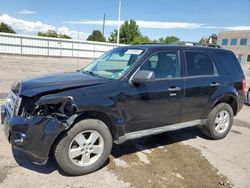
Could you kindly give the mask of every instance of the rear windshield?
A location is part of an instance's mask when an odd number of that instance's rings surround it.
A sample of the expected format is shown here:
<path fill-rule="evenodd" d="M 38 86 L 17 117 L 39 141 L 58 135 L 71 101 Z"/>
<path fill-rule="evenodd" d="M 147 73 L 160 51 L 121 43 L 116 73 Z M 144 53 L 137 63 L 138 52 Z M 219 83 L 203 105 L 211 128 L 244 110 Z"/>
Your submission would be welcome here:
<path fill-rule="evenodd" d="M 234 55 L 230 53 L 224 52 L 215 52 L 214 55 L 215 55 L 215 59 L 216 61 L 223 70 L 222 69 L 223 74 L 241 74 L 242 72 L 238 61 Z"/>

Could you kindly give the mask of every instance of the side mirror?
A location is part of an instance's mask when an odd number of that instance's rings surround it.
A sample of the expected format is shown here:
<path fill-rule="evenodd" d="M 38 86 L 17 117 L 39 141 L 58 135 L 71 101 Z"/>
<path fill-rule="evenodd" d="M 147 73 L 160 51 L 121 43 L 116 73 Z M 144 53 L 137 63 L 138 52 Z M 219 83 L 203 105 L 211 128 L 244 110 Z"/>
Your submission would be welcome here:
<path fill-rule="evenodd" d="M 155 75 L 153 71 L 141 70 L 139 70 L 134 76 L 132 79 L 132 81 L 134 84 L 147 83 L 154 82 L 155 80 Z"/>

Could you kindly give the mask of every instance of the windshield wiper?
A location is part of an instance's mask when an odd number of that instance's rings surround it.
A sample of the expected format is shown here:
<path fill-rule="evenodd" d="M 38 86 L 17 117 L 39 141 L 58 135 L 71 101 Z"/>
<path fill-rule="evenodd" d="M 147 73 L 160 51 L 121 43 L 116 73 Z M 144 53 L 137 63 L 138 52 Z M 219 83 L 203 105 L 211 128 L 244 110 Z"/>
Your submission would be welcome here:
<path fill-rule="evenodd" d="M 101 76 L 91 71 L 88 71 L 82 70 L 82 73 L 88 74 L 89 75 L 98 77 L 103 78 L 107 78 L 102 76 Z"/>
<path fill-rule="evenodd" d="M 82 72 L 93 76 L 97 76 L 96 75 L 94 72 L 90 71 L 82 71 Z"/>

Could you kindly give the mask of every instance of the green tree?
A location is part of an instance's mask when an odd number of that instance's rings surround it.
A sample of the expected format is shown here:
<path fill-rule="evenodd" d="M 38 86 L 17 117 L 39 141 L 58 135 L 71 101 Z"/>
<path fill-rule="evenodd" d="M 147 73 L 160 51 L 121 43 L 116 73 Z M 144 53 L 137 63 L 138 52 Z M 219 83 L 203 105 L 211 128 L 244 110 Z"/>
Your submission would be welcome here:
<path fill-rule="evenodd" d="M 154 43 L 158 43 L 160 42 L 156 39 L 155 39 L 151 42 Z"/>
<path fill-rule="evenodd" d="M 132 20 L 127 20 L 121 25 L 120 30 L 120 43 L 125 44 L 133 44 L 136 37 L 140 37 L 141 35 L 139 28 L 139 26 L 137 25 L 135 20 L 131 19 Z M 117 36 L 117 30 L 114 30 L 110 35 L 109 41 L 112 42 L 116 42 Z"/>
<path fill-rule="evenodd" d="M 202 37 L 199 41 L 199 43 L 204 44 L 208 43 L 209 42 L 209 38 Z"/>
<path fill-rule="evenodd" d="M 93 30 L 91 35 L 88 36 L 87 40 L 90 41 L 107 42 L 106 41 L 106 39 L 101 32 L 102 31 L 97 30 Z"/>
<path fill-rule="evenodd" d="M 1 23 L 0 26 L 0 32 L 11 33 L 15 33 L 13 34 L 17 33 L 12 29 L 12 27 L 4 23 Z"/>
<path fill-rule="evenodd" d="M 141 34 L 139 28 L 139 27 L 136 23 L 136 21 L 131 19 L 130 21 L 125 21 L 123 25 L 121 26 L 120 31 L 120 42 L 124 44 L 132 44 L 134 42 L 135 38 L 140 36 Z"/>
<path fill-rule="evenodd" d="M 59 33 L 58 38 L 71 39 L 71 37 L 65 34 L 60 34 Z"/>
<path fill-rule="evenodd" d="M 168 44 L 173 44 L 175 42 L 179 41 L 179 38 L 174 36 L 169 36 L 165 38 L 163 42 L 163 43 Z"/>
<path fill-rule="evenodd" d="M 145 44 L 153 42 L 146 36 L 140 35 L 138 36 L 136 36 L 133 41 L 132 44 Z"/>
<path fill-rule="evenodd" d="M 162 37 L 160 38 L 159 39 L 159 43 L 164 43 L 164 38 Z"/>
<path fill-rule="evenodd" d="M 162 37 L 157 40 L 154 40 L 154 43 L 171 44 L 173 44 L 175 42 L 179 41 L 179 38 L 174 36 L 168 36 L 165 38 Z"/>
<path fill-rule="evenodd" d="M 212 44 L 217 44 L 217 42 L 218 36 L 215 34 L 213 34 L 210 36 Z"/>
<path fill-rule="evenodd" d="M 39 36 L 46 37 L 46 33 L 42 32 L 39 31 L 37 34 L 37 36 Z"/>
<path fill-rule="evenodd" d="M 110 37 L 108 39 L 109 42 L 112 43 L 116 43 L 117 41 L 117 32 L 118 32 L 116 28 L 114 31 L 110 33 Z"/>
<path fill-rule="evenodd" d="M 56 31 L 52 30 L 48 30 L 47 32 L 38 32 L 37 35 L 39 36 L 46 37 L 59 38 L 59 37 Z"/>
<path fill-rule="evenodd" d="M 38 36 L 46 37 L 59 38 L 71 39 L 71 37 L 65 34 L 59 34 L 55 31 L 53 30 L 49 30 L 46 32 L 38 32 L 37 35 Z"/>
<path fill-rule="evenodd" d="M 213 44 L 217 44 L 217 35 L 215 34 L 210 35 L 207 39 L 206 37 L 202 37 L 199 41 L 199 43 L 204 44 L 210 43 L 211 42 Z"/>

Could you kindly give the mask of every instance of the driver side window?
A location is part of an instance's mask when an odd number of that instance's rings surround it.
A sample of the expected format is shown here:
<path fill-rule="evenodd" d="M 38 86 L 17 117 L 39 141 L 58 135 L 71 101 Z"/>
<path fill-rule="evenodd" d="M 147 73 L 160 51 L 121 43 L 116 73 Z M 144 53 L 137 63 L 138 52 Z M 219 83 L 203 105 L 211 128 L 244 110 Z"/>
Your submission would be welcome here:
<path fill-rule="evenodd" d="M 156 53 L 152 56 L 141 66 L 140 70 L 144 70 L 153 71 L 155 74 L 155 78 L 158 79 L 168 79 L 175 78 L 180 76 L 179 61 L 179 55 L 178 51 L 172 51 L 170 52 L 160 52 Z"/>

